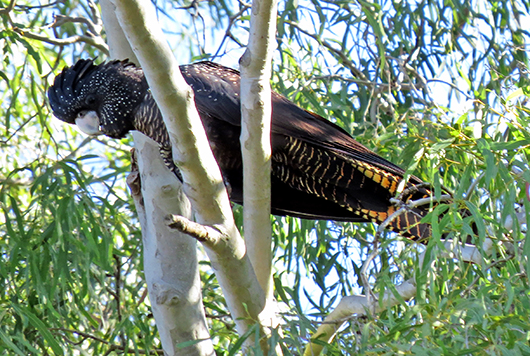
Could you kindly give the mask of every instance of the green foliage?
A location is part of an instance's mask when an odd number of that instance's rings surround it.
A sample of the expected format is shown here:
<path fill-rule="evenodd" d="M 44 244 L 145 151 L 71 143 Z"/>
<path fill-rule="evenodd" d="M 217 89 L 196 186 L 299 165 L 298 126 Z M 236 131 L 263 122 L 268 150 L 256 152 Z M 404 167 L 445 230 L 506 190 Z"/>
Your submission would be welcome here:
<path fill-rule="evenodd" d="M 387 232 L 374 244 L 376 227 L 371 224 L 344 224 L 273 217 L 276 297 L 284 312 L 282 330 L 269 341 L 280 344 L 285 354 L 301 355 L 314 332 L 343 296 L 389 290 L 406 280 L 414 280 L 419 288 L 415 299 L 387 308 L 381 313 L 350 318 L 326 349 L 327 354 L 408 355 L 529 354 L 530 305 L 528 275 L 530 271 L 528 233 L 517 212 L 530 210 L 527 194 L 530 133 L 528 40 L 529 4 L 523 1 L 438 2 L 288 1 L 279 3 L 278 46 L 274 62 L 273 87 L 301 105 L 335 121 L 371 149 L 433 185 L 437 198 L 445 187 L 454 193 L 454 203 L 438 205 L 426 219 L 433 223 L 434 238 L 423 247 Z M 51 118 L 44 92 L 57 70 L 81 57 L 106 56 L 83 41 L 61 46 L 34 39 L 29 32 L 50 38 L 65 38 L 87 32 L 84 23 L 68 22 L 49 29 L 53 14 L 91 17 L 85 2 L 64 1 L 42 6 L 32 1 L 19 1 L 9 10 L 10 1 L 2 0 L 0 44 L 3 59 L 0 68 L 0 149 L 0 279 L 0 355 L 80 354 L 87 355 L 152 352 L 161 347 L 146 296 L 141 253 L 141 238 L 133 204 L 124 183 L 129 164 L 129 139 L 121 141 L 87 139 Z M 178 57 L 185 61 L 217 55 L 215 59 L 235 67 L 248 28 L 249 10 L 229 2 L 199 2 L 196 9 L 184 1 L 160 2 L 160 13 Z M 238 355 L 244 337 L 238 337 L 209 262 L 201 262 L 204 302 L 217 355 Z M 486 237 L 493 238 L 493 250 L 484 252 L 479 263 L 471 264 L 441 252 L 441 236 L 473 241 L 482 250 Z M 360 284 L 361 267 L 376 247 L 378 254 L 368 269 L 369 286 Z M 417 255 L 424 250 L 425 258 L 420 265 Z M 236 207 L 236 221 L 242 220 Z"/>

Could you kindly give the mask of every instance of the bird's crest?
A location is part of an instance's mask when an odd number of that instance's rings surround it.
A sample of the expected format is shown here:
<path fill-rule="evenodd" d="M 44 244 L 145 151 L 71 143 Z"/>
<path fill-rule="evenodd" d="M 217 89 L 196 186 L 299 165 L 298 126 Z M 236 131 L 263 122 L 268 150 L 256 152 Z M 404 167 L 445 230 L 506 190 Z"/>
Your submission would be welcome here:
<path fill-rule="evenodd" d="M 97 65 L 91 60 L 81 59 L 73 66 L 64 69 L 56 78 L 53 85 L 49 88 L 48 93 L 49 102 L 55 116 L 61 120 L 71 124 L 75 123 L 76 119 L 88 112 L 93 112 L 97 117 L 96 125 L 99 126 L 101 132 L 112 138 L 123 138 L 126 133 L 134 128 L 133 122 L 135 110 L 145 97 L 148 87 L 141 69 L 127 60 L 121 61 L 114 61 Z"/>
<path fill-rule="evenodd" d="M 48 96 L 50 105 L 55 116 L 61 120 L 71 124 L 73 124 L 78 111 L 82 109 L 85 92 L 90 86 L 98 86 L 98 82 L 105 80 L 107 76 L 112 74 L 117 71 L 127 67 L 136 67 L 128 59 L 111 61 L 104 64 L 96 65 L 92 59 L 81 59 L 73 66 L 69 67 L 65 67 L 61 73 L 57 75 L 52 86 L 48 90 Z"/>

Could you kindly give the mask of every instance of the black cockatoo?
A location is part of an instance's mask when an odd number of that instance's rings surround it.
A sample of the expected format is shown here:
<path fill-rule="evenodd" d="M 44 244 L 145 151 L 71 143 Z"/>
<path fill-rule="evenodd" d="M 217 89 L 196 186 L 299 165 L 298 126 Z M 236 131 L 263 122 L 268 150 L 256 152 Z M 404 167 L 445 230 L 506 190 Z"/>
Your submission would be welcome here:
<path fill-rule="evenodd" d="M 272 191 L 271 212 L 277 215 L 286 215 L 309 219 L 381 223 L 397 208 L 390 202 L 403 178 L 404 170 L 379 156 L 356 141 L 344 130 L 322 117 L 301 108 L 278 93 L 273 93 L 271 139 L 272 153 L 271 186 Z M 95 65 L 92 60 L 79 60 L 74 66 L 66 68 L 55 79 L 48 91 L 49 102 L 55 116 L 68 123 L 77 125 L 88 134 L 104 134 L 113 138 L 122 138 L 131 130 L 138 130 L 158 143 L 167 166 L 179 176 L 178 170 L 171 158 L 171 145 L 161 114 L 151 93 L 141 68 L 127 61 L 116 61 Z M 242 162 L 239 137 L 241 129 L 240 97 L 240 75 L 238 71 L 210 62 L 201 62 L 180 66 L 181 73 L 194 92 L 196 104 L 213 152 L 225 180 L 231 187 L 230 200 L 239 204 L 243 202 L 242 179 Z M 428 207 L 417 207 L 401 215 L 390 223 L 392 230 L 414 239 L 423 239 L 430 235 L 430 225 L 418 223 L 428 211 Z M 405 196 L 404 200 L 422 198 L 430 194 L 428 189 L 420 188 Z M 405 187 L 410 187 L 423 183 L 419 178 L 411 176 Z"/>

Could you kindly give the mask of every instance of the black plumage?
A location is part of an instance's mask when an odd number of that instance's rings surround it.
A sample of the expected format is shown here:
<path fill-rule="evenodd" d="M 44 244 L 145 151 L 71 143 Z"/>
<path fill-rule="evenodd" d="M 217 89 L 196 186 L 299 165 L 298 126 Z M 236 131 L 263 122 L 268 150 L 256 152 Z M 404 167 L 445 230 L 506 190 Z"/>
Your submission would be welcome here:
<path fill-rule="evenodd" d="M 294 216 L 303 218 L 361 222 L 366 221 L 381 223 L 397 209 L 389 200 L 395 195 L 405 172 L 401 168 L 379 156 L 354 140 L 347 132 L 329 121 L 296 105 L 278 93 L 273 93 L 271 134 L 272 160 L 271 176 L 272 194 L 271 210 L 273 214 Z M 114 61 L 99 65 L 90 60 L 80 60 L 73 67 L 65 68 L 48 91 L 49 102 L 56 117 L 71 124 L 88 112 L 95 112 L 101 133 L 114 138 L 121 138 L 130 130 L 138 130 L 158 142 L 167 165 L 178 175 L 178 170 L 171 159 L 171 146 L 163 121 L 141 69 L 126 61 Z M 210 62 L 201 62 L 180 67 L 183 76 L 194 92 L 196 105 L 213 151 L 225 180 L 231 185 L 231 201 L 241 204 L 243 200 L 242 183 L 242 163 L 239 139 L 241 122 L 240 103 L 240 76 L 238 71 Z M 399 216 L 389 224 L 393 230 L 411 238 L 420 239 L 430 236 L 430 226 L 418 223 L 427 212 L 426 208 L 419 207 Z M 421 198 L 430 195 L 429 189 L 419 188 L 406 196 L 404 200 Z M 405 187 L 412 187 L 423 182 L 412 175 Z"/>

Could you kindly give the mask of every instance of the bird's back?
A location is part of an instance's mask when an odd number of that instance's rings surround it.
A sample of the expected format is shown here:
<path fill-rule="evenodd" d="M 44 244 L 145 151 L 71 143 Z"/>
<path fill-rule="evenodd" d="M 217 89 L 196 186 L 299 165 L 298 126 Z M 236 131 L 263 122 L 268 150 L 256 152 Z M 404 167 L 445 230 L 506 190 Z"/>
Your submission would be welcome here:
<path fill-rule="evenodd" d="M 310 219 L 321 219 L 343 221 L 367 221 L 381 223 L 397 209 L 390 202 L 390 198 L 394 197 L 404 174 L 401 168 L 376 154 L 356 141 L 344 130 L 320 116 L 299 107 L 278 93 L 273 93 L 271 127 L 272 163 L 271 181 L 272 189 L 271 212 L 277 215 L 287 215 Z M 201 62 L 180 67 L 187 82 L 194 89 L 196 105 L 201 116 L 213 150 L 225 177 L 230 183 L 232 190 L 231 200 L 241 205 L 243 197 L 241 153 L 239 141 L 241 120 L 240 105 L 240 77 L 238 72 L 211 62 Z M 413 238 L 421 238 L 430 233 L 429 227 L 423 224 L 413 227 L 407 234 L 406 229 L 417 224 L 426 213 L 426 209 L 415 209 L 399 216 L 389 225 L 395 230 Z M 430 192 L 423 188 L 404 199 L 415 199 L 427 196 Z M 405 188 L 422 183 L 419 178 L 411 176 Z"/>
<path fill-rule="evenodd" d="M 299 107 L 278 93 L 272 93 L 271 144 L 272 148 L 271 181 L 271 213 L 279 215 L 287 215 L 304 218 L 344 221 L 369 221 L 381 223 L 397 209 L 389 201 L 397 193 L 405 171 L 386 160 L 357 142 L 345 131 L 331 122 Z M 179 172 L 173 161 L 170 140 L 160 110 L 151 94 L 141 69 L 126 61 L 113 61 L 95 66 L 92 60 L 79 60 L 77 64 L 64 70 L 56 78 L 48 93 L 51 107 L 58 118 L 71 124 L 96 117 L 95 127 L 110 137 L 121 138 L 131 129 L 139 130 L 158 143 L 167 166 L 179 177 Z M 230 185 L 232 202 L 243 203 L 242 161 L 239 137 L 241 130 L 240 78 L 238 71 L 210 62 L 201 62 L 181 67 L 182 74 L 194 92 L 195 102 L 212 149 L 226 182 Z M 417 225 L 428 209 L 419 207 L 405 212 L 390 223 L 392 229 L 412 238 L 423 238 L 430 234 L 429 225 Z M 423 187 L 406 194 L 404 201 L 428 196 L 431 192 Z M 408 188 L 423 183 L 413 175 L 403 187 Z"/>

